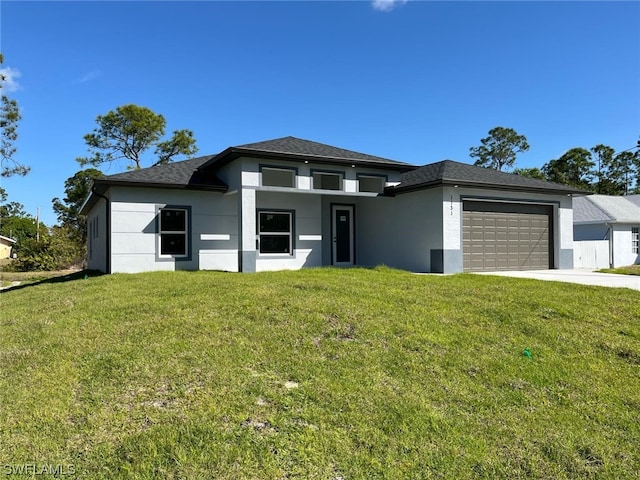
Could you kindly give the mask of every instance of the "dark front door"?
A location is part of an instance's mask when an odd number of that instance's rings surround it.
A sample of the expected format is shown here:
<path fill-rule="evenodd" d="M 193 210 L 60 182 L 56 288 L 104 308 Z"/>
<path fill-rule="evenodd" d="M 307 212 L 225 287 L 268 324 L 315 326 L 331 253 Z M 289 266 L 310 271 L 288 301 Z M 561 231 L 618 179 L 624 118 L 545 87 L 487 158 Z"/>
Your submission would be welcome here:
<path fill-rule="evenodd" d="M 354 239 L 353 206 L 343 206 L 333 205 L 332 210 L 333 244 L 332 260 L 334 265 L 354 265 Z"/>

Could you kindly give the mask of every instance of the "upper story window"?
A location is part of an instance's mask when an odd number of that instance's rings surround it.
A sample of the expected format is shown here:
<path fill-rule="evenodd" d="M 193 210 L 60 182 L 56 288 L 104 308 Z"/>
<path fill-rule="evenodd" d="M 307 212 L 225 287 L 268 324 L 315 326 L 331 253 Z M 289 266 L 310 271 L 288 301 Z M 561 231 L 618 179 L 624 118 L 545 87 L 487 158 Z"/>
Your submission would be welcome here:
<path fill-rule="evenodd" d="M 159 212 L 160 255 L 164 255 L 176 257 L 187 256 L 188 252 L 187 226 L 188 224 L 187 220 L 188 210 L 183 208 L 162 208 Z"/>
<path fill-rule="evenodd" d="M 288 187 L 295 187 L 296 170 L 292 169 L 269 167 L 261 167 L 262 179 L 262 186 Z"/>
<path fill-rule="evenodd" d="M 385 183 L 385 178 L 378 176 L 358 175 L 358 192 L 364 192 L 381 193 L 384 191 Z"/>
<path fill-rule="evenodd" d="M 632 227 L 631 232 L 632 244 L 631 242 L 632 249 L 632 253 L 638 254 L 640 251 L 639 247 L 640 239 L 640 227 Z"/>
<path fill-rule="evenodd" d="M 336 190 L 343 190 L 343 173 L 323 172 L 312 172 L 313 180 L 313 189 Z"/>

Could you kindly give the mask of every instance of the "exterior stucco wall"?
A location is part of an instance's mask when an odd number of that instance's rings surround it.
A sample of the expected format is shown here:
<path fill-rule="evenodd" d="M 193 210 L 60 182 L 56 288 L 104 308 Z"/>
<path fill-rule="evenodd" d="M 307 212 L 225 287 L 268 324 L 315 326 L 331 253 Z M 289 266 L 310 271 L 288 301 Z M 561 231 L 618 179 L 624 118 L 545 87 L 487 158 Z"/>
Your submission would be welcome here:
<path fill-rule="evenodd" d="M 242 167 L 234 173 L 231 167 L 225 167 L 225 182 L 239 177 L 242 191 L 239 196 L 239 206 L 242 242 L 242 271 L 255 271 L 293 269 L 331 265 L 331 204 L 355 205 L 361 202 L 377 202 L 381 200 L 373 194 L 358 192 L 358 174 L 386 175 L 386 186 L 398 183 L 400 179 L 400 172 L 348 166 L 340 166 L 318 163 L 305 163 L 254 158 L 240 158 L 233 163 Z M 262 209 L 287 210 L 294 211 L 294 255 L 261 255 L 256 249 L 256 212 Z M 296 169 L 295 188 L 262 186 L 261 167 L 278 167 Z M 329 171 L 343 173 L 343 191 L 332 191 L 313 189 L 313 171 Z M 359 226 L 356 222 L 356 242 L 361 238 L 358 233 Z M 356 207 L 355 221 L 359 222 L 359 211 Z M 358 257 L 358 245 L 356 245 L 356 263 L 359 264 Z"/>
<path fill-rule="evenodd" d="M 213 192 L 114 187 L 110 189 L 111 195 L 111 272 L 134 272 L 160 270 L 188 270 L 208 269 L 238 271 L 238 250 L 237 195 L 229 195 Z M 191 244 L 190 257 L 184 259 L 178 258 L 163 258 L 159 256 L 159 237 L 157 230 L 157 217 L 158 209 L 166 206 L 190 207 L 191 216 L 188 237 Z"/>
<path fill-rule="evenodd" d="M 632 253 L 632 227 L 640 227 L 640 225 L 620 224 L 614 224 L 613 229 L 613 240 L 612 244 L 613 252 L 613 267 L 616 268 L 640 263 L 640 257 L 638 253 Z"/>
<path fill-rule="evenodd" d="M 462 201 L 471 199 L 478 200 L 551 204 L 554 208 L 553 220 L 554 242 L 554 268 L 567 269 L 573 268 L 573 222 L 572 197 L 564 195 L 550 195 L 522 192 L 466 188 L 467 187 L 445 187 L 440 189 L 441 195 L 443 222 L 443 234 L 445 254 L 444 273 L 452 273 L 462 270 Z"/>
<path fill-rule="evenodd" d="M 256 191 L 255 210 L 293 211 L 293 255 L 266 255 L 256 252 L 256 271 L 276 270 L 299 269 L 305 267 L 316 267 L 322 265 L 322 246 L 321 213 L 321 198 L 316 195 L 261 191 Z M 254 236 L 252 243 L 255 249 L 257 236 Z"/>
<path fill-rule="evenodd" d="M 356 208 L 356 256 L 358 265 L 371 266 L 381 265 L 418 272 L 431 272 L 431 250 L 441 250 L 443 234 L 441 199 L 440 189 L 430 189 L 405 194 L 394 197 L 379 197 L 371 199 L 359 199 Z"/>
<path fill-rule="evenodd" d="M 335 165 L 319 163 L 305 163 L 286 161 L 278 161 L 255 158 L 241 158 L 224 167 L 220 178 L 228 183 L 231 190 L 234 177 L 241 178 L 241 184 L 245 187 L 262 187 L 260 167 L 265 166 L 295 169 L 297 173 L 296 178 L 296 190 L 313 190 L 312 176 L 314 171 L 326 171 L 343 173 L 343 192 L 348 193 L 356 193 L 358 189 L 357 178 L 359 174 L 378 175 L 386 175 L 386 187 L 400 182 L 400 172 L 362 167 L 352 167 L 348 165 Z M 242 172 L 233 170 L 240 164 Z"/>
<path fill-rule="evenodd" d="M 109 214 L 106 209 L 106 201 L 100 198 L 87 217 L 87 265 L 89 269 L 103 272 L 107 272 L 107 242 L 109 234 L 107 228 L 107 217 Z"/>

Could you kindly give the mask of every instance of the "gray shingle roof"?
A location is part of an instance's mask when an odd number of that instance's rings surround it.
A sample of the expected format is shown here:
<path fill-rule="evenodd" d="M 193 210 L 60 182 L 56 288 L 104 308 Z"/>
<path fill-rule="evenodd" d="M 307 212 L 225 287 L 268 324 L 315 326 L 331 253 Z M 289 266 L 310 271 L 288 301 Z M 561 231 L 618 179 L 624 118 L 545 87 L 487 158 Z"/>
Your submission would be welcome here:
<path fill-rule="evenodd" d="M 197 169 L 214 156 L 210 155 L 201 157 L 140 169 L 102 177 L 93 181 L 94 188 L 97 194 L 102 195 L 107 191 L 110 186 L 132 186 L 153 187 L 177 189 L 187 189 L 225 191 L 229 188 L 212 172 L 203 172 Z M 85 214 L 90 211 L 100 198 L 91 192 L 82 207 L 81 213 Z"/>
<path fill-rule="evenodd" d="M 211 159 L 214 155 L 210 155 L 182 161 L 169 163 L 107 176 L 97 179 L 95 185 L 106 184 L 112 185 L 119 184 L 137 184 L 143 186 L 165 186 L 171 188 L 185 188 L 225 190 L 228 186 L 213 174 L 199 171 L 199 167 Z"/>
<path fill-rule="evenodd" d="M 637 195 L 629 195 L 625 197 L 628 200 L 633 203 L 637 206 L 640 207 L 640 194 L 635 194 Z"/>
<path fill-rule="evenodd" d="M 571 187 L 554 183 L 490 169 L 462 163 L 450 160 L 446 160 L 430 164 L 402 174 L 400 184 L 394 187 L 389 187 L 386 191 L 393 194 L 441 185 L 454 185 L 474 187 L 528 191 L 538 191 L 548 193 L 573 194 L 584 194 L 588 193 Z"/>
<path fill-rule="evenodd" d="M 216 165 L 222 165 L 242 156 L 260 157 L 299 161 L 305 161 L 309 160 L 332 164 L 356 164 L 405 171 L 416 167 L 410 164 L 340 148 L 316 142 L 289 136 L 277 139 L 231 147 L 222 152 L 200 168 L 204 169 Z"/>
<path fill-rule="evenodd" d="M 587 197 L 574 199 L 573 208 L 574 224 L 603 223 L 636 223 L 640 224 L 640 198 L 633 198 L 638 196 L 633 196 L 629 197 L 621 196 L 594 195 Z"/>

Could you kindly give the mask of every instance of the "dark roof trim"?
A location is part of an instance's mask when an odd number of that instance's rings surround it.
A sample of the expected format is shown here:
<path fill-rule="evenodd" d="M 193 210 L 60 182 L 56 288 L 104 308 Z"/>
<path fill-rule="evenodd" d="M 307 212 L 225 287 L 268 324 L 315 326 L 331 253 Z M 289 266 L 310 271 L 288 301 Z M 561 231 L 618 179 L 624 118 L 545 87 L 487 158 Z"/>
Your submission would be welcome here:
<path fill-rule="evenodd" d="M 284 160 L 296 162 L 311 161 L 322 163 L 337 165 L 354 165 L 389 170 L 394 170 L 402 172 L 413 170 L 416 166 L 402 163 L 365 160 L 334 157 L 306 154 L 264 151 L 239 147 L 229 147 L 222 152 L 200 166 L 197 170 L 202 170 L 215 165 L 216 167 L 224 165 L 238 158 L 242 157 L 259 158 L 271 160 Z"/>
<path fill-rule="evenodd" d="M 80 213 L 86 215 L 95 205 L 98 201 L 97 196 L 103 196 L 111 186 L 116 186 L 150 188 L 158 188 L 178 190 L 210 191 L 224 193 L 228 191 L 228 186 L 204 185 L 191 185 L 151 182 L 140 182 L 120 180 L 110 180 L 106 178 L 94 180 L 93 187 L 91 192 L 82 206 Z"/>
<path fill-rule="evenodd" d="M 477 182 L 466 180 L 439 179 L 429 182 L 402 187 L 402 184 L 394 187 L 389 187 L 385 188 L 385 194 L 393 196 L 405 193 L 442 186 L 455 186 L 494 190 L 507 190 L 532 193 L 540 193 L 564 195 L 589 195 L 593 193 L 581 190 L 568 188 L 538 187 L 510 185 L 491 184 L 484 182 Z"/>
<path fill-rule="evenodd" d="M 107 178 L 94 180 L 94 185 L 99 186 L 104 184 L 107 188 L 111 186 L 124 186 L 131 187 L 154 188 L 176 189 L 189 190 L 203 190 L 225 192 L 229 189 L 226 185 L 189 184 L 181 184 L 157 182 L 139 181 L 115 180 L 111 180 Z"/>

